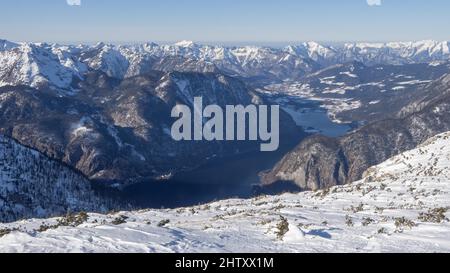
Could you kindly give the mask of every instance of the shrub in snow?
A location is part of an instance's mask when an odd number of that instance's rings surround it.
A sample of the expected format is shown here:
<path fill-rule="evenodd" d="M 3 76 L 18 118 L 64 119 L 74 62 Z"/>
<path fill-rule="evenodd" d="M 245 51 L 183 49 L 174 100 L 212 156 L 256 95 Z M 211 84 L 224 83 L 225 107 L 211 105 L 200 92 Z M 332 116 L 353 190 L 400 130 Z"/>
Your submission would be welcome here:
<path fill-rule="evenodd" d="M 63 226 L 69 226 L 76 227 L 86 222 L 87 222 L 88 218 L 89 218 L 88 214 L 84 212 L 80 212 L 79 214 L 72 214 L 70 213 L 68 214 L 64 217 L 58 220 L 58 225 Z"/>
<path fill-rule="evenodd" d="M 128 222 L 125 221 L 129 218 L 126 216 L 122 215 L 118 217 L 113 220 L 112 223 L 114 225 L 120 225 Z"/>
<path fill-rule="evenodd" d="M 449 221 L 445 214 L 447 213 L 448 209 L 449 208 L 434 208 L 436 209 L 431 209 L 426 213 L 420 213 L 418 219 L 423 222 L 440 223 L 444 221 Z"/>
<path fill-rule="evenodd" d="M 397 229 L 396 231 L 399 232 L 403 232 L 404 228 L 408 228 L 411 229 L 416 226 L 418 225 L 411 220 L 404 218 L 406 217 L 402 217 L 400 218 L 395 218 L 395 225 Z"/>
<path fill-rule="evenodd" d="M 12 231 L 9 229 L 0 229 L 0 238 L 6 235 L 7 235 Z"/>
<path fill-rule="evenodd" d="M 281 216 L 280 216 L 280 220 L 278 224 L 277 225 L 277 230 L 276 234 L 278 239 L 282 240 L 284 236 L 289 230 L 289 223 L 287 219 L 285 217 Z"/>
<path fill-rule="evenodd" d="M 163 227 L 167 225 L 169 222 L 170 224 L 170 220 L 166 219 L 165 220 L 161 220 L 158 224 L 157 226 L 159 227 Z"/>

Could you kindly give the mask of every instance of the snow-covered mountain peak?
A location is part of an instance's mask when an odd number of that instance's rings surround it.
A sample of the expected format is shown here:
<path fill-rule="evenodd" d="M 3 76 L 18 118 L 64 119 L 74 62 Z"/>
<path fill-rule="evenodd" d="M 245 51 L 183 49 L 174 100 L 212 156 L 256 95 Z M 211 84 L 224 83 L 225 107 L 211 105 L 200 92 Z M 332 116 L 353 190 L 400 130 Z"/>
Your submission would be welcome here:
<path fill-rule="evenodd" d="M 17 47 L 4 51 L 0 51 L 0 86 L 11 85 L 28 85 L 32 87 L 38 87 L 48 84 L 60 89 L 71 90 L 72 81 L 77 78 L 80 79 L 87 68 L 82 64 L 65 48 L 53 45 L 32 43 L 22 43 Z"/>
<path fill-rule="evenodd" d="M 106 46 L 108 45 L 103 42 L 98 42 L 92 47 L 96 49 L 101 49 L 105 47 Z"/>
<path fill-rule="evenodd" d="M 3 51 L 10 50 L 19 46 L 19 44 L 15 43 L 5 40 L 0 39 L 0 51 Z"/>
<path fill-rule="evenodd" d="M 325 46 L 320 44 L 316 42 L 305 42 L 300 45 L 296 46 L 289 46 L 285 48 L 286 51 L 294 55 L 308 57 L 316 61 L 320 61 L 321 59 L 332 58 L 337 53 L 335 49 L 333 47 L 329 46 Z"/>
<path fill-rule="evenodd" d="M 141 48 L 149 52 L 152 52 L 150 51 L 160 46 L 159 45 L 159 44 L 152 42 L 148 42 L 143 44 L 142 45 L 142 46 L 137 45 L 139 46 L 136 47 Z"/>
<path fill-rule="evenodd" d="M 175 46 L 180 47 L 194 47 L 198 45 L 194 42 L 189 40 L 183 40 L 181 41 L 180 41 L 174 44 Z"/>
<path fill-rule="evenodd" d="M 82 54 L 82 62 L 86 63 L 91 69 L 103 71 L 105 73 L 110 77 L 119 79 L 123 79 L 127 72 L 129 66 L 129 62 L 122 52 L 125 48 L 120 46 L 119 47 L 102 43 L 98 43 L 93 49 L 88 51 L 84 54 Z"/>

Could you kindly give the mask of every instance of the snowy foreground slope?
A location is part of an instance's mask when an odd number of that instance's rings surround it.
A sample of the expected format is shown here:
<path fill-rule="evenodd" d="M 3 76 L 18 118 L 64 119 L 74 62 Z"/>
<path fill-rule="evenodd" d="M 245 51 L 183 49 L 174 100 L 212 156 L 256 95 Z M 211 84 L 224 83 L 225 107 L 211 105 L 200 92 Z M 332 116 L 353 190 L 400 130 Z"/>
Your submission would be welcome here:
<path fill-rule="evenodd" d="M 450 252 L 450 225 L 449 221 L 450 195 L 450 132 L 431 139 L 416 149 L 393 158 L 367 171 L 365 179 L 351 185 L 336 187 L 327 190 L 269 197 L 265 196 L 247 200 L 227 200 L 195 207 L 172 210 L 151 210 L 103 215 L 98 214 L 80 215 L 60 219 L 32 220 L 0 225 L 0 252 L 222 252 Z"/>

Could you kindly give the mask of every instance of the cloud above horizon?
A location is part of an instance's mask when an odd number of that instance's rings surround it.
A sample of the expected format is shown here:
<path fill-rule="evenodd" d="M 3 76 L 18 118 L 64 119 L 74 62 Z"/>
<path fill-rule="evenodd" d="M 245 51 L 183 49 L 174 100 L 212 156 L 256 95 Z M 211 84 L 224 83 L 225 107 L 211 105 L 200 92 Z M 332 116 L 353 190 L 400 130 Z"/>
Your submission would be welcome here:
<path fill-rule="evenodd" d="M 370 6 L 381 6 L 382 4 L 382 0 L 367 0 L 367 4 Z"/>
<path fill-rule="evenodd" d="M 81 6 L 81 0 L 66 0 L 67 4 L 71 6 Z"/>

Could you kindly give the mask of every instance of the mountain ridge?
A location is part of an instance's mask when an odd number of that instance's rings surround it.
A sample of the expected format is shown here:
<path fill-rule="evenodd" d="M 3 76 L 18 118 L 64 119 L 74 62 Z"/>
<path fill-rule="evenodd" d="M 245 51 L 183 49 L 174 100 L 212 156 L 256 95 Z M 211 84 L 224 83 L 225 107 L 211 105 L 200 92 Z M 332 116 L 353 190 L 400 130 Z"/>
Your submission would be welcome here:
<path fill-rule="evenodd" d="M 153 43 L 146 43 L 135 45 L 110 45 L 102 43 L 92 46 L 85 45 L 69 46 L 41 43 L 14 43 L 3 40 L 0 43 L 0 64 L 4 67 L 0 71 L 0 86 L 19 84 L 30 84 L 34 87 L 42 84 L 49 83 L 57 88 L 72 90 L 72 81 L 77 81 L 88 69 L 104 71 L 110 77 L 119 79 L 139 75 L 140 71 L 147 71 L 158 62 L 166 58 L 181 57 L 176 63 L 166 68 L 181 67 L 180 62 L 195 61 L 214 66 L 228 74 L 243 77 L 265 77 L 279 81 L 301 77 L 306 74 L 333 64 L 355 61 L 359 61 L 367 65 L 384 64 L 391 64 L 395 65 L 428 62 L 449 61 L 450 57 L 449 42 L 426 41 L 389 43 L 348 43 L 341 46 L 332 46 L 324 45 L 314 42 L 308 42 L 295 46 L 288 46 L 284 48 L 259 47 L 255 46 L 229 47 L 201 45 L 186 41 L 168 45 L 160 45 Z M 16 74 L 20 75 L 18 79 L 7 77 L 1 74 Z M 52 69 L 45 66 L 52 63 Z M 28 52 L 35 52 L 31 56 Z"/>

